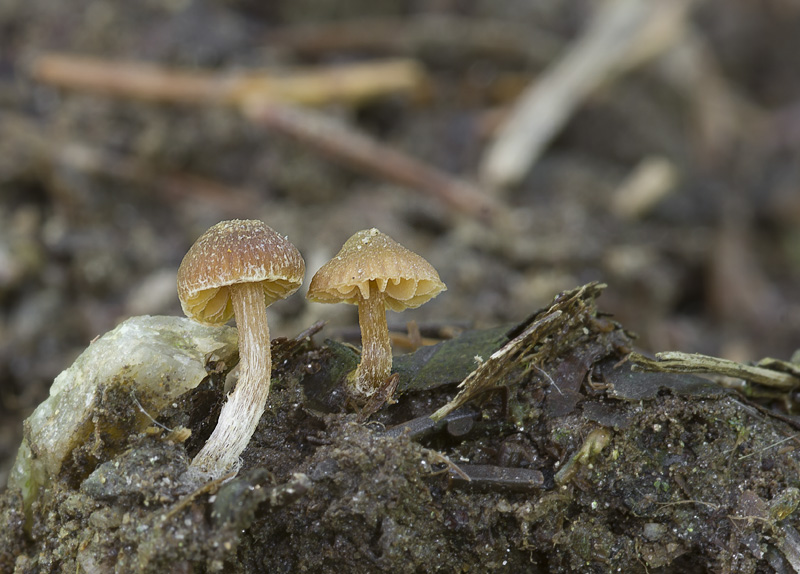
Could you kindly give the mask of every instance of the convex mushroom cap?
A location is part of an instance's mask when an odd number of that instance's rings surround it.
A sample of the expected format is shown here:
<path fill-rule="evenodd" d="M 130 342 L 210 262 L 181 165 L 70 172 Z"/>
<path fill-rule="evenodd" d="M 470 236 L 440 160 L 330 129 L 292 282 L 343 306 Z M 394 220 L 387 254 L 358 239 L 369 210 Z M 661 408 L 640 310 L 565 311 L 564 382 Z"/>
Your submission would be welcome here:
<path fill-rule="evenodd" d="M 404 247 L 375 228 L 358 232 L 347 240 L 337 255 L 316 272 L 309 286 L 308 298 L 319 303 L 342 303 L 359 304 L 359 298 L 369 299 L 374 290 L 383 295 L 386 308 L 396 311 L 419 307 L 446 289 L 437 272 L 425 259 Z"/>
<path fill-rule="evenodd" d="M 299 252 L 288 240 L 260 220 L 231 220 L 218 223 L 205 232 L 188 251 L 178 271 L 178 293 L 184 313 L 190 318 L 205 324 L 218 324 L 227 322 L 234 314 L 229 288 L 232 284 L 253 282 L 262 285 L 267 306 L 294 293 L 302 283 L 305 272 L 305 263 Z"/>

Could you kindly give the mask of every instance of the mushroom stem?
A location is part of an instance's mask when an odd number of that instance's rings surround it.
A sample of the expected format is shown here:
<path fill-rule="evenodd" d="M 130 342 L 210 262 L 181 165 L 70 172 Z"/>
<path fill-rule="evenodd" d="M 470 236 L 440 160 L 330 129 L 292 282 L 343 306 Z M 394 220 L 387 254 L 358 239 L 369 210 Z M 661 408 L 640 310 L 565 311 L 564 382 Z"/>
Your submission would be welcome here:
<path fill-rule="evenodd" d="M 264 289 L 259 283 L 239 283 L 231 286 L 231 299 L 239 335 L 240 372 L 237 385 L 223 406 L 215 429 L 202 449 L 195 457 L 191 464 L 213 475 L 220 475 L 229 470 L 238 462 L 239 457 L 249 442 L 265 409 L 266 400 L 269 394 L 271 378 L 271 356 L 269 330 L 267 321 Z"/>
<path fill-rule="evenodd" d="M 386 311 L 383 294 L 376 289 L 371 289 L 369 298 L 360 297 L 358 304 L 359 323 L 362 337 L 362 356 L 356 371 L 355 382 L 355 393 L 357 397 L 368 398 L 376 392 L 390 374 L 392 363 L 392 354 L 386 317 Z"/>

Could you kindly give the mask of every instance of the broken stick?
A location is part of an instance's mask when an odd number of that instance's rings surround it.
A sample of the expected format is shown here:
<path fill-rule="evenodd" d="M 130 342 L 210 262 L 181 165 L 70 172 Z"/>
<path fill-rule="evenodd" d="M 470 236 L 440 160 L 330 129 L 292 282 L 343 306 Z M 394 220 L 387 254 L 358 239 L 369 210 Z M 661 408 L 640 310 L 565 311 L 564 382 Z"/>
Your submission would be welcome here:
<path fill-rule="evenodd" d="M 35 59 L 30 71 L 36 80 L 62 88 L 97 93 L 109 96 L 141 99 L 147 101 L 186 104 L 210 104 L 238 106 L 251 101 L 281 102 L 315 106 L 330 103 L 358 103 L 388 94 L 405 93 L 417 94 L 424 89 L 426 82 L 425 72 L 415 60 L 399 59 L 299 70 L 282 74 L 258 70 L 225 72 L 180 70 L 149 63 L 116 61 L 70 55 L 45 54 Z"/>
<path fill-rule="evenodd" d="M 481 167 L 481 179 L 488 187 L 499 190 L 519 183 L 539 157 L 552 138 L 562 127 L 580 104 L 599 86 L 662 53 L 680 39 L 684 29 L 685 17 L 692 0 L 616 0 L 603 4 L 586 32 L 562 58 L 526 89 L 512 109 L 485 154 Z"/>
<path fill-rule="evenodd" d="M 476 187 L 465 181 L 437 169 L 376 140 L 364 133 L 336 121 L 322 113 L 285 105 L 257 104 L 244 107 L 243 111 L 253 122 L 292 137 L 336 160 L 358 170 L 432 195 L 460 212 L 486 221 L 491 220 L 501 212 L 500 204 Z"/>

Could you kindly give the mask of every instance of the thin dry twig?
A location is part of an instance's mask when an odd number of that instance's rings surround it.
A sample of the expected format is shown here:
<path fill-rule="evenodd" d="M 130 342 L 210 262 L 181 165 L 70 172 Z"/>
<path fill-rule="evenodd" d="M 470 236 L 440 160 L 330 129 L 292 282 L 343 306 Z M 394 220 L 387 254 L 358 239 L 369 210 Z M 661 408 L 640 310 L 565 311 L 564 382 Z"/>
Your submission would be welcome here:
<path fill-rule="evenodd" d="M 692 0 L 615 0 L 604 5 L 598 12 L 585 33 L 562 58 L 525 90 L 503 123 L 494 140 L 485 153 L 481 167 L 481 179 L 489 188 L 502 189 L 518 183 L 530 169 L 551 139 L 566 122 L 581 102 L 601 85 L 662 53 L 683 35 L 685 17 Z"/>
<path fill-rule="evenodd" d="M 166 513 L 161 516 L 161 522 L 165 523 L 173 517 L 179 512 L 185 508 L 199 496 L 203 494 L 212 494 L 217 491 L 222 484 L 236 476 L 238 469 L 232 471 L 218 478 L 205 483 L 171 506 Z"/>
<path fill-rule="evenodd" d="M 172 69 L 152 63 L 115 61 L 61 54 L 44 54 L 34 60 L 31 67 L 32 76 L 39 81 L 63 88 L 98 93 L 109 96 L 141 99 L 146 101 L 191 104 L 241 105 L 253 101 L 284 102 L 302 105 L 321 105 L 331 103 L 358 103 L 383 95 L 401 93 L 420 93 L 427 83 L 425 72 L 415 60 L 400 59 L 343 65 L 306 70 L 298 70 L 283 74 L 254 71 L 219 72 Z"/>
<path fill-rule="evenodd" d="M 223 104 L 236 106 L 254 123 L 293 137 L 331 157 L 356 169 L 432 195 L 458 211 L 486 221 L 490 220 L 500 212 L 498 203 L 471 184 L 379 142 L 367 135 L 336 122 L 323 114 L 276 102 L 315 104 L 344 100 L 354 102 L 383 93 L 420 88 L 425 76 L 413 61 L 403 60 L 318 70 L 292 76 L 278 77 L 261 74 L 219 74 L 180 72 L 149 64 L 116 62 L 47 54 L 37 59 L 32 68 L 33 76 L 38 80 L 62 87 L 142 100 L 194 104 Z"/>
<path fill-rule="evenodd" d="M 741 461 L 748 458 L 756 456 L 762 456 L 765 452 L 769 450 L 777 447 L 786 442 L 793 441 L 797 441 L 798 438 L 800 438 L 800 434 L 796 433 L 780 440 L 776 441 L 769 445 L 758 450 L 752 452 L 748 454 L 739 456 L 737 460 Z"/>
<path fill-rule="evenodd" d="M 489 222 L 501 212 L 500 204 L 473 185 L 407 155 L 321 113 L 286 105 L 259 104 L 246 106 L 243 111 L 253 122 L 292 137 L 319 151 L 329 157 L 356 169 L 417 190 L 435 197 L 460 212 Z"/>
<path fill-rule="evenodd" d="M 678 352 L 656 353 L 656 361 L 637 353 L 631 353 L 630 360 L 640 369 L 659 372 L 710 374 L 739 378 L 767 386 L 784 390 L 789 390 L 800 388 L 800 378 L 788 373 L 757 366 L 748 365 L 725 359 L 703 355 Z"/>
<path fill-rule="evenodd" d="M 471 480 L 470 476 L 457 465 L 450 460 L 447 456 L 440 452 L 432 449 L 423 449 L 423 453 L 431 457 L 435 462 L 444 464 L 454 473 L 460 477 L 466 482 L 470 482 Z"/>
<path fill-rule="evenodd" d="M 714 160 L 740 145 L 744 138 L 751 140 L 754 136 L 773 131 L 765 128 L 767 121 L 767 114 L 726 78 L 714 52 L 700 31 L 689 23 L 680 41 L 669 50 L 654 69 L 671 88 L 681 94 L 687 100 L 693 115 L 692 125 L 697 134 L 698 143 L 696 147 L 701 159 Z"/>
<path fill-rule="evenodd" d="M 611 201 L 611 210 L 619 217 L 625 219 L 638 219 L 650 212 L 662 199 L 675 190 L 679 177 L 679 172 L 675 164 L 665 157 L 661 156 L 649 156 L 640 161 L 615 191 Z"/>

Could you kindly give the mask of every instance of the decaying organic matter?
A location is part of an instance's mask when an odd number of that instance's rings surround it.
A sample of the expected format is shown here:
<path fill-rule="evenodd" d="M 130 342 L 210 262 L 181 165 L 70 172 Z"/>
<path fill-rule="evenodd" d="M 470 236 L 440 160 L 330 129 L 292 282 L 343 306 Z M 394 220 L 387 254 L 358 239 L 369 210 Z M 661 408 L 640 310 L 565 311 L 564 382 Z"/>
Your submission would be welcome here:
<path fill-rule="evenodd" d="M 56 478 L 45 494 L 36 498 L 27 535 L 19 492 L 12 488 L 0 498 L 0 518 L 13 527 L 0 533 L 0 568 L 19 573 L 68 571 L 173 572 L 202 571 L 409 572 L 460 571 L 543 572 L 787 572 L 798 563 L 798 453 L 791 446 L 800 425 L 788 417 L 777 418 L 737 393 L 691 375 L 635 371 L 626 360 L 632 336 L 596 308 L 602 285 L 592 284 L 558 295 L 551 305 L 512 328 L 470 332 L 399 358 L 394 368 L 399 379 L 397 402 L 378 411 L 365 423 L 347 408 L 340 386 L 359 358 L 349 347 L 330 341 L 314 343 L 319 324 L 292 340 L 274 341 L 274 389 L 266 410 L 243 456 L 241 471 L 212 482 L 194 482 L 186 469 L 213 424 L 214 414 L 195 419 L 187 411 L 197 391 L 190 391 L 157 416 L 158 425 L 128 436 L 126 449 L 103 453 L 81 481 Z M 433 419 L 430 415 L 457 396 L 459 379 L 476 380 L 492 359 L 492 381 Z M 185 442 L 172 441 L 163 427 L 190 426 L 193 437 Z"/>
<path fill-rule="evenodd" d="M 271 336 L 305 335 L 274 342 L 274 385 L 238 477 L 196 485 L 181 472 L 216 427 L 224 393 L 235 387 L 226 360 L 195 358 L 200 390 L 160 403 L 126 388 L 142 377 L 104 381 L 67 444 L 70 481 L 60 475 L 27 512 L 12 487 L 0 499 L 0 571 L 253 570 L 430 570 L 512 570 L 781 572 L 795 565 L 795 419 L 800 395 L 792 388 L 800 330 L 800 73 L 800 3 L 795 0 L 547 0 L 543 2 L 409 2 L 3 0 L 0 20 L 0 491 L 10 475 L 26 418 L 44 400 L 55 377 L 98 337 L 132 316 L 180 316 L 174 273 L 192 241 L 219 219 L 263 219 L 290 236 L 314 272 L 354 230 L 377 226 L 433 264 L 450 289 L 424 308 L 389 317 L 398 403 L 380 409 L 348 407 L 339 380 L 358 364 L 356 309 L 312 304 L 297 296 L 268 309 Z M 738 375 L 724 384 L 694 374 L 627 370 L 619 348 L 606 359 L 601 342 L 627 343 L 624 331 L 601 336 L 590 320 L 583 339 L 554 331 L 543 345 L 513 343 L 529 326 L 542 331 L 569 316 L 522 318 L 550 304 L 554 294 L 594 280 L 607 284 L 599 307 L 636 335 L 641 352 L 684 351 L 749 363 L 766 356 L 790 361 L 770 369 L 786 387 L 767 386 Z M 488 157 L 512 127 L 533 145 L 503 146 L 526 162 L 523 178 L 489 168 Z M 474 380 L 495 381 L 436 422 L 430 416 L 453 400 L 471 372 Z M 323 319 L 328 325 L 309 341 L 308 328 Z M 405 321 L 416 321 L 421 335 L 403 334 Z"/>

